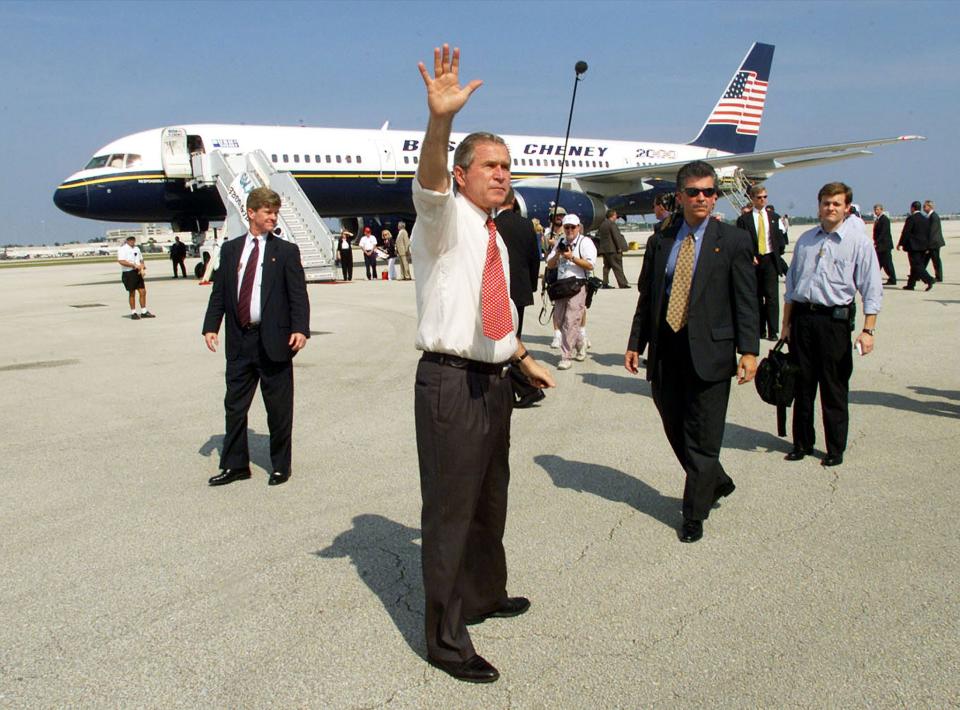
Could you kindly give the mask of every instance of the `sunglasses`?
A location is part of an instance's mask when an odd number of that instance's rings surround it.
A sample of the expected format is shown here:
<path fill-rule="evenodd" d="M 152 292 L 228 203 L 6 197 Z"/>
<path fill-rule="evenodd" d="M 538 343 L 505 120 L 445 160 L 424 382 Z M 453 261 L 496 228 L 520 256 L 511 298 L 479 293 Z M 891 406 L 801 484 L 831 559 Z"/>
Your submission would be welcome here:
<path fill-rule="evenodd" d="M 705 188 L 685 187 L 682 191 L 687 197 L 694 198 L 701 194 L 708 198 L 715 196 L 718 190 L 714 187 Z"/>
<path fill-rule="evenodd" d="M 572 225 L 568 224 L 563 226 L 564 229 L 576 229 L 578 225 Z"/>

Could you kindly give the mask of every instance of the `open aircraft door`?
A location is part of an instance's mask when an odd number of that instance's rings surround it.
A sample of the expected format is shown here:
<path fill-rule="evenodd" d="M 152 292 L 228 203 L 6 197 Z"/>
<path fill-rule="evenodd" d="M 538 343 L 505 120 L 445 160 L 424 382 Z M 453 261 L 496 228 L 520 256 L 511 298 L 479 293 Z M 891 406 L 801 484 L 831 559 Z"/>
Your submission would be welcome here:
<path fill-rule="evenodd" d="M 187 133 L 185 129 L 179 128 L 163 128 L 161 136 L 161 157 L 163 169 L 166 176 L 172 178 L 186 178 L 193 177 L 190 154 L 187 143 Z"/>
<path fill-rule="evenodd" d="M 378 138 L 376 142 L 378 153 L 380 169 L 378 180 L 381 183 L 397 183 L 397 172 L 396 161 L 393 147 L 388 139 L 382 138 Z"/>

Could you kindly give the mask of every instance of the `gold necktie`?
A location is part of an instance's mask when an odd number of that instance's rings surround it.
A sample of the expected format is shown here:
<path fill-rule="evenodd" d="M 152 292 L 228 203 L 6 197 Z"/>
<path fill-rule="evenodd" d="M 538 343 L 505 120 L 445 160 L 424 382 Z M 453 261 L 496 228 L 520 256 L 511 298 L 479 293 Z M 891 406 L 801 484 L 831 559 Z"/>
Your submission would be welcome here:
<path fill-rule="evenodd" d="M 758 213 L 758 250 L 760 255 L 767 254 L 766 233 L 766 219 L 764 213 Z"/>
<path fill-rule="evenodd" d="M 667 322 L 674 332 L 678 332 L 686 325 L 687 321 L 690 289 L 692 281 L 694 260 L 694 239 L 692 234 L 688 234 L 681 245 L 677 258 L 667 311 Z"/>

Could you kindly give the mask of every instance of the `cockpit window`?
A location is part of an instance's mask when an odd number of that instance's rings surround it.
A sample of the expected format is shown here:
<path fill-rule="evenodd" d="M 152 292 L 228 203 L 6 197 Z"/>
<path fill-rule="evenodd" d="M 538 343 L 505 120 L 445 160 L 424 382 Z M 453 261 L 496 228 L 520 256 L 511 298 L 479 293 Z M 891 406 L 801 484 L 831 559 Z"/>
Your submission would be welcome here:
<path fill-rule="evenodd" d="M 124 154 L 114 154 L 109 157 L 108 164 L 109 168 L 123 168 L 124 164 Z"/>
<path fill-rule="evenodd" d="M 85 167 L 86 170 L 92 169 L 101 168 L 105 166 L 110 156 L 108 155 L 94 156 L 90 161 Z"/>
<path fill-rule="evenodd" d="M 141 156 L 138 154 L 126 154 L 126 163 L 125 167 L 130 168 L 139 166 L 142 162 Z"/>

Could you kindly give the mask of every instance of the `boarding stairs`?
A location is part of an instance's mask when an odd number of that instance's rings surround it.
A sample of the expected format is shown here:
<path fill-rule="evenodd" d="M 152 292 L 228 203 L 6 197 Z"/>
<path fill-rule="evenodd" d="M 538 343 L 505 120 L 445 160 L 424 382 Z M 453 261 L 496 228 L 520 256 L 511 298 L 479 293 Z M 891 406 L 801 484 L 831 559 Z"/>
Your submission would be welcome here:
<path fill-rule="evenodd" d="M 746 177 L 741 169 L 737 169 L 728 175 L 722 175 L 719 179 L 719 185 L 720 191 L 731 203 L 736 209 L 738 216 L 745 207 L 752 205 L 748 192 L 750 184 Z"/>
<path fill-rule="evenodd" d="M 331 281 L 336 279 L 335 256 L 335 237 L 317 213 L 291 173 L 277 171 L 262 150 L 241 154 L 229 154 L 216 150 L 209 153 L 192 155 L 193 179 L 187 182 L 191 188 L 215 185 L 227 211 L 224 230 L 227 235 L 235 236 L 247 232 L 246 199 L 248 192 L 265 185 L 281 196 L 281 207 L 278 217 L 281 238 L 298 245 L 306 281 Z"/>

